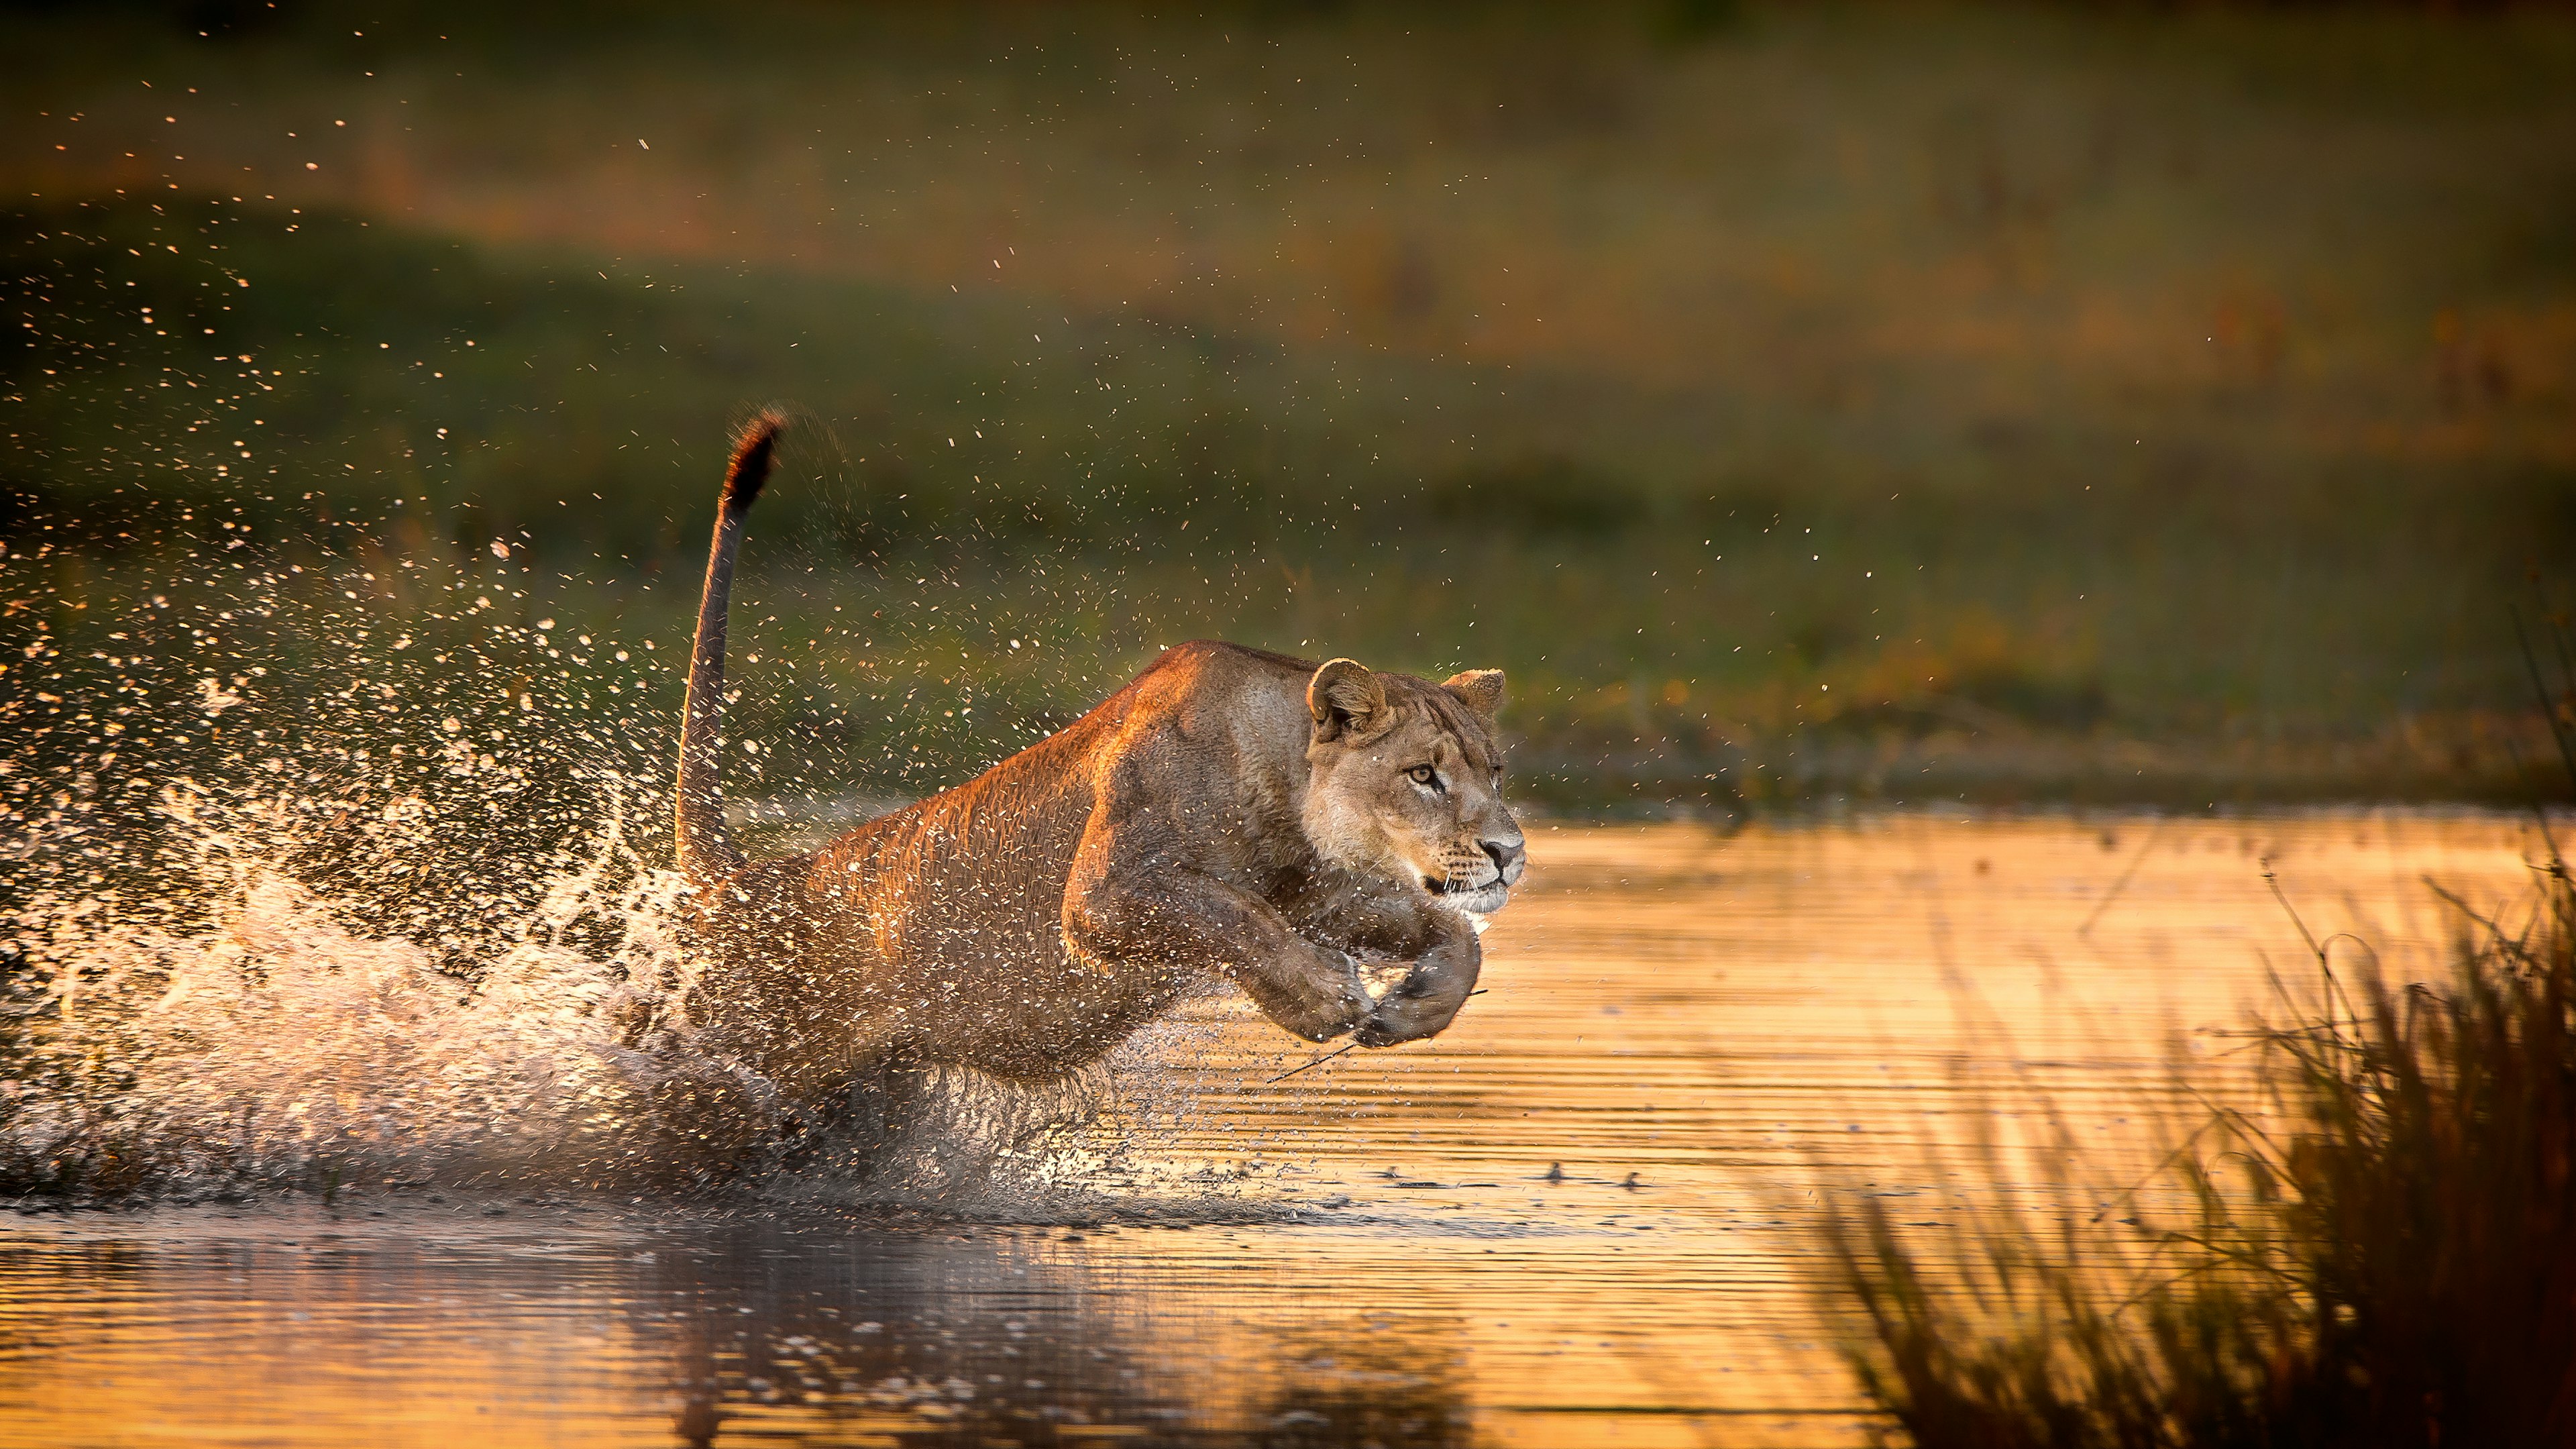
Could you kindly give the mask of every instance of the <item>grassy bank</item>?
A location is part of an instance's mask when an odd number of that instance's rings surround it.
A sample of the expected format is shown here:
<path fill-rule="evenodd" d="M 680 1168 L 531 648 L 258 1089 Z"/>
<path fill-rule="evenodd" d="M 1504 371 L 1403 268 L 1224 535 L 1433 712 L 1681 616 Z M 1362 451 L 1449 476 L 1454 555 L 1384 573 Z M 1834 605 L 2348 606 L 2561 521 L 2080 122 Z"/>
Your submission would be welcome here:
<path fill-rule="evenodd" d="M 1717 29 L 1675 29 L 1658 6 L 1575 21 L 1537 12 L 777 11 L 723 21 L 677 6 L 573 25 L 395 9 L 348 36 L 309 15 L 203 38 L 140 11 L 11 14 L 9 42 L 56 62 L 1 81 L 7 307 L 22 345 L 0 358 L 11 643 L 107 657 L 136 607 L 262 558 L 287 614 L 350 602 L 293 566 L 347 576 L 513 569 L 492 609 L 606 638 L 678 640 L 725 422 L 756 401 L 789 400 L 807 425 L 752 540 L 747 695 L 782 792 L 917 793 L 1088 704 L 1173 640 L 1210 634 L 1427 670 L 1506 667 L 1531 790 L 1562 808 L 1755 808 L 1841 798 L 2210 802 L 2326 797 L 2518 799 L 2515 661 L 2496 645 L 2504 598 L 2576 550 L 2564 196 L 2576 138 L 2576 27 L 2551 17 L 1751 8 Z M 385 634 L 435 627 L 418 589 L 363 590 Z M 616 700 L 659 731 L 671 680 L 654 674 Z"/>
<path fill-rule="evenodd" d="M 1990 1147 L 1972 1164 L 1986 1179 L 1968 1190 L 1987 1206 L 1947 1233 L 1896 1221 L 1879 1196 L 1859 1199 L 1831 1225 L 1853 1362 L 1866 1389 L 1920 1447 L 2561 1444 L 2576 1436 L 2576 896 L 2564 859 L 2553 853 L 2525 910 L 2503 921 L 2462 914 L 2455 969 L 2446 983 L 2386 981 L 2363 949 L 2317 942 L 2302 1013 L 2256 1026 L 2259 1092 L 2252 1104 L 2220 1107 L 2144 1178 L 2115 1194 L 2076 1178 L 2072 1138 L 2050 1145 L 2041 1209 L 2002 1207 L 2024 1190 Z M 2561 741 L 2576 741 L 2576 715 L 2561 715 Z"/>

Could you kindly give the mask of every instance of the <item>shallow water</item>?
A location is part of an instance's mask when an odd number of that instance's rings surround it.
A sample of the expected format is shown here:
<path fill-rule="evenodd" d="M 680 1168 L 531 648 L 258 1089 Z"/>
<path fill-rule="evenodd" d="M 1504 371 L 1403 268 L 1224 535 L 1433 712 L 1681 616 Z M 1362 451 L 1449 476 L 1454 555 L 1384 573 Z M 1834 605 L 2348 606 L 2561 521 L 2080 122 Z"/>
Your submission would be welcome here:
<path fill-rule="evenodd" d="M 520 1187 L 500 1194 L 375 1185 L 334 1195 L 0 1218 L 0 1444 L 1293 1444 L 1853 1444 L 1871 1429 L 1813 1306 L 1816 1192 L 1836 1184 L 1922 1194 L 1931 1221 L 1960 1187 L 1926 1164 L 1988 1110 L 2025 1111 L 2041 1090 L 2112 1171 L 2173 1107 L 2168 1067 L 2189 1060 L 2213 1090 L 2237 1060 L 2207 1028 L 2267 999 L 2267 970 L 2303 985 L 2316 970 L 2262 863 L 2316 936 L 2353 931 L 2393 977 L 2434 976 L 2458 919 L 2432 897 L 2427 876 L 2483 911 L 2518 901 L 2537 842 L 2527 823 L 2497 816 L 2351 811 L 2244 820 L 1888 818 L 1717 835 L 1694 827 L 1563 827 L 1534 833 L 1531 883 L 1487 938 L 1486 993 L 1435 1043 L 1339 1057 L 1272 1082 L 1316 1054 L 1217 1000 L 1119 1054 L 1092 1126 L 1049 1149 L 1051 1191 L 982 1199 L 962 1218 L 835 1206 L 827 1186 L 683 1204 Z"/>

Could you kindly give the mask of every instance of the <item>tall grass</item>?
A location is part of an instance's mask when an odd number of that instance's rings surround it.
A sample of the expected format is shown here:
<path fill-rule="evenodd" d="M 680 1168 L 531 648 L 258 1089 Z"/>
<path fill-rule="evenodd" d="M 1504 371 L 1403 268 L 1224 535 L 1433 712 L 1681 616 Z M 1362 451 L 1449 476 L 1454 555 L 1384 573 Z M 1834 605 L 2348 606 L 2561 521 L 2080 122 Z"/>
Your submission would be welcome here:
<path fill-rule="evenodd" d="M 1861 1199 L 1830 1222 L 1835 1263 L 1857 1326 L 1849 1353 L 1865 1390 L 1922 1447 L 2448 1446 L 2576 1444 L 2576 889 L 2554 841 L 2526 915 L 2488 920 L 2460 905 L 2464 930 L 2446 983 L 2395 986 L 2372 970 L 2339 980 L 2320 949 L 2321 987 L 2299 1019 L 2257 1026 L 2259 1112 L 2221 1104 L 2137 1190 L 2092 1213 L 2074 1207 L 2068 1170 L 2039 1185 L 2061 1205 L 2045 1228 L 2011 1209 L 1990 1208 L 1956 1256 L 1931 1254 L 1919 1229 L 1898 1224 L 1880 1198 Z M 2552 722 L 2567 747 L 2576 713 L 2562 701 Z"/>

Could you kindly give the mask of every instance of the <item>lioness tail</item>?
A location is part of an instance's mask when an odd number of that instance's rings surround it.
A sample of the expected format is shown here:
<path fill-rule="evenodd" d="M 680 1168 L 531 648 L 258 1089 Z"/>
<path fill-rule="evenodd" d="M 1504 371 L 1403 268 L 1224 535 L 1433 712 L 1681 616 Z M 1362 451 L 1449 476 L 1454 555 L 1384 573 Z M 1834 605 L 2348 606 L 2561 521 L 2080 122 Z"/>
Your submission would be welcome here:
<path fill-rule="evenodd" d="M 723 719 L 726 634 L 731 584 L 744 521 L 770 472 L 776 440 L 787 420 L 778 412 L 762 412 L 739 435 L 722 487 L 696 629 L 680 735 L 675 832 L 679 868 L 694 885 L 710 885 L 741 870 L 745 860 L 730 840 L 721 800 L 721 755 L 717 739 Z"/>

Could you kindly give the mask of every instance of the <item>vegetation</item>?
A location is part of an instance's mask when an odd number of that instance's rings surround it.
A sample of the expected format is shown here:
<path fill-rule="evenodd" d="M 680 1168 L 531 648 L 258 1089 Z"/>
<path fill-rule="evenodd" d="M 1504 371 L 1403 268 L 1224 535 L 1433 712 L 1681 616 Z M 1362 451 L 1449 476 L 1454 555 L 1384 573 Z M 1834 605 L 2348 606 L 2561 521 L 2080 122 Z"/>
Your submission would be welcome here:
<path fill-rule="evenodd" d="M 803 454 L 752 538 L 752 725 L 787 741 L 766 781 L 787 792 L 907 794 L 956 778 L 1027 727 L 1078 711 L 1172 640 L 1207 633 L 1424 669 L 1509 668 L 1527 786 L 1555 805 L 1739 809 L 1828 798 L 2141 801 L 2516 796 L 2513 659 L 2488 644 L 2508 584 L 2576 551 L 2575 256 L 2576 23 L 2548 13 L 1641 5 L 1631 10 L 1255 7 L 1194 16 L 1103 7 L 571 11 L 393 6 L 362 28 L 291 8 L 21 7 L 0 36 L 49 63 L 0 76 L 0 302 L 23 345 L 0 351 L 0 539 L 8 543 L 6 644 L 108 656 L 133 602 L 201 578 L 204 549 L 356 574 L 486 568 L 498 540 L 518 578 L 493 608 L 601 636 L 678 638 L 726 419 L 775 398 L 804 409 Z M 418 593 L 376 600 L 395 631 Z"/>
<path fill-rule="evenodd" d="M 1832 1223 L 1835 1260 L 1859 1328 L 1851 1354 L 1865 1388 L 1922 1448 L 2566 1444 L 2576 1439 L 2576 895 L 2563 857 L 2552 852 L 2528 918 L 2511 922 L 2471 918 L 2448 984 L 2398 987 L 2372 972 L 2341 979 L 2318 950 L 2324 983 L 2305 1019 L 2258 1030 L 2264 1114 L 2223 1107 L 2133 1190 L 2088 1213 L 2062 1157 L 2044 1188 L 2054 1222 L 1999 1208 L 1965 1223 L 1968 1242 L 1935 1248 L 1919 1227 L 1899 1225 L 1880 1198 L 1861 1198 Z M 1981 1197 L 2001 1203 L 2014 1191 L 1989 1143 Z M 2576 737 L 2576 692 L 2558 705 L 2561 743 Z"/>

